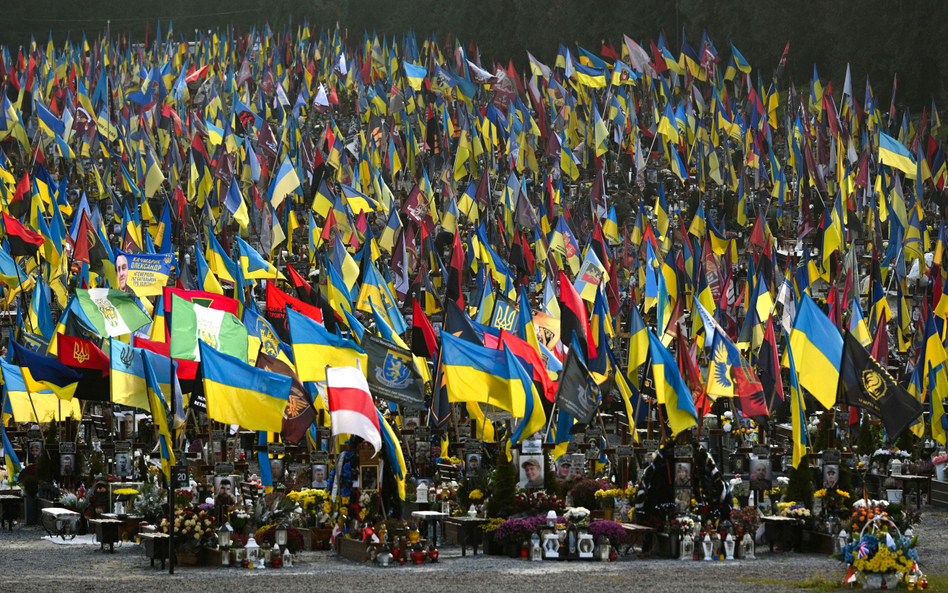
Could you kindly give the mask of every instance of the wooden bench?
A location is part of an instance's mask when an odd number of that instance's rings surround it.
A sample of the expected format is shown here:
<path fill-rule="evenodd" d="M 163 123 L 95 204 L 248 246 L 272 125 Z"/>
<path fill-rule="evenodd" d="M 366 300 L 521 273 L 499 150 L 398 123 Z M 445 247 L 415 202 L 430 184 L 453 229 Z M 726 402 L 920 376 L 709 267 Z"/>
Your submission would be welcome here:
<path fill-rule="evenodd" d="M 4 522 L 8 523 L 9 527 L 9 531 L 12 531 L 13 523 L 21 517 L 21 510 L 24 504 L 24 500 L 21 496 L 12 494 L 4 494 L 0 496 L 0 528 L 1 530 Z"/>
<path fill-rule="evenodd" d="M 156 559 L 161 562 L 161 569 L 165 569 L 165 564 L 169 556 L 169 540 L 170 536 L 168 534 L 152 532 L 148 533 L 140 532 L 138 536 L 145 551 L 146 558 L 150 559 L 152 568 L 154 568 Z"/>
<path fill-rule="evenodd" d="M 51 537 L 59 537 L 63 540 L 75 538 L 80 514 L 77 512 L 62 508 L 53 507 L 42 509 L 42 524 L 47 533 Z"/>
<path fill-rule="evenodd" d="M 637 544 L 644 553 L 648 549 L 647 538 L 657 531 L 653 528 L 633 523 L 619 523 L 629 537 L 629 542 L 626 548 L 626 553 Z"/>
<path fill-rule="evenodd" d="M 929 504 L 937 506 L 948 507 L 948 482 L 944 481 L 932 480 L 930 484 L 931 492 L 929 499 Z"/>

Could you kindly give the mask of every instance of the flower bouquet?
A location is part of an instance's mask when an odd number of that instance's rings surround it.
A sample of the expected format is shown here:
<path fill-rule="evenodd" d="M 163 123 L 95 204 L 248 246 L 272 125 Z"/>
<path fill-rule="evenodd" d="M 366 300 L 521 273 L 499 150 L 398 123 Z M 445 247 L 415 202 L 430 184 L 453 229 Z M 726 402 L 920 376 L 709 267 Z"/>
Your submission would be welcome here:
<path fill-rule="evenodd" d="M 563 511 L 567 508 L 564 499 L 540 490 L 528 492 L 521 492 L 516 495 L 514 499 L 514 505 L 518 512 L 523 512 L 531 509 L 535 509 L 544 514 L 551 510 L 558 513 Z"/>
<path fill-rule="evenodd" d="M 175 511 L 174 528 L 175 548 L 179 553 L 195 554 L 205 547 L 209 547 L 216 544 L 215 517 L 205 511 L 195 511 L 179 509 Z M 169 533 L 169 524 L 167 519 L 162 519 L 159 527 L 162 533 Z"/>
<path fill-rule="evenodd" d="M 320 518 L 324 512 L 324 502 L 327 497 L 326 491 L 322 489 L 304 489 L 300 491 L 294 491 L 287 493 L 286 498 L 292 502 L 297 504 L 301 522 L 307 527 L 318 527 L 320 523 Z"/>
<path fill-rule="evenodd" d="M 859 537 L 843 547 L 834 557 L 850 565 L 845 582 L 851 583 L 861 579 L 867 588 L 881 588 L 883 583 L 889 588 L 894 588 L 904 575 L 914 569 L 918 573 L 917 537 L 910 538 L 902 536 L 894 522 L 884 515 L 877 515 L 863 527 Z"/>
<path fill-rule="evenodd" d="M 808 509 L 803 505 L 793 501 L 778 503 L 777 508 L 780 516 L 793 518 L 803 520 L 810 518 L 811 514 L 809 509 Z"/>
<path fill-rule="evenodd" d="M 754 538 L 760 524 L 760 514 L 756 507 L 752 506 L 732 509 L 730 517 L 736 536 L 742 538 L 745 533 L 749 533 Z"/>
<path fill-rule="evenodd" d="M 828 489 L 824 488 L 815 492 L 814 497 L 822 500 L 823 510 L 824 514 L 835 514 L 841 511 L 846 511 L 848 502 L 851 497 L 849 493 L 835 488 Z"/>
<path fill-rule="evenodd" d="M 664 531 L 671 534 L 682 536 L 693 532 L 695 526 L 695 522 L 691 517 L 681 516 L 671 520 L 665 524 Z"/>

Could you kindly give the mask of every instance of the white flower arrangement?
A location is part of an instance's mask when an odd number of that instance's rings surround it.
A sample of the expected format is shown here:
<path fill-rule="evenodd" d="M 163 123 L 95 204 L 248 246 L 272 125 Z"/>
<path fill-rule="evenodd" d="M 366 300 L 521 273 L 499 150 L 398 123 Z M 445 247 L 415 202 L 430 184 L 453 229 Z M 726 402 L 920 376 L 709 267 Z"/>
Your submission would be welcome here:
<path fill-rule="evenodd" d="M 589 516 L 590 512 L 589 510 L 583 507 L 569 507 L 564 513 L 564 518 L 571 523 L 578 523 L 584 521 Z"/>

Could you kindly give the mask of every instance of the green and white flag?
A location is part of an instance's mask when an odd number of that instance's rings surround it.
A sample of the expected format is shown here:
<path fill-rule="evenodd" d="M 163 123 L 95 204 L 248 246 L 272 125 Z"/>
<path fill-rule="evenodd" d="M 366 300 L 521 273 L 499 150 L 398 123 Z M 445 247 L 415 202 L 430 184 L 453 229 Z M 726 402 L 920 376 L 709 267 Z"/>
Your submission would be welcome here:
<path fill-rule="evenodd" d="M 138 304 L 134 296 L 118 290 L 101 288 L 77 289 L 76 294 L 79 304 L 100 337 L 116 337 L 129 334 L 151 323 L 151 318 Z"/>
<path fill-rule="evenodd" d="M 199 360 L 199 339 L 219 352 L 236 357 L 245 362 L 248 362 L 248 331 L 238 318 L 231 313 L 205 307 L 188 301 L 172 293 L 170 341 L 170 352 L 172 359 Z"/>

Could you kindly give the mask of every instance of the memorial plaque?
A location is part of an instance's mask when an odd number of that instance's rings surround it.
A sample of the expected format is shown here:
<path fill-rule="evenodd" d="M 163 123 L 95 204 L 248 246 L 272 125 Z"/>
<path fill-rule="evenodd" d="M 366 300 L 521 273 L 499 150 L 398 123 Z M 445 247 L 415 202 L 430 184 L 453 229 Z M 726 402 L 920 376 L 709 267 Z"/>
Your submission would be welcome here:
<path fill-rule="evenodd" d="M 175 465 L 172 469 L 171 475 L 172 481 L 172 487 L 175 489 L 189 487 L 189 476 L 188 467 L 185 465 Z"/>
<path fill-rule="evenodd" d="M 620 445 L 615 448 L 616 455 L 620 458 L 628 458 L 633 456 L 633 449 L 632 445 Z"/>
<path fill-rule="evenodd" d="M 76 451 L 76 444 L 72 442 L 65 442 L 59 444 L 59 450 L 60 454 L 74 454 Z"/>
<path fill-rule="evenodd" d="M 114 449 L 116 453 L 129 453 L 132 448 L 131 442 L 127 441 L 118 441 L 114 443 Z"/>
<path fill-rule="evenodd" d="M 230 475 L 234 473 L 234 464 L 230 463 L 216 463 L 214 467 L 214 473 L 218 475 Z"/>
<path fill-rule="evenodd" d="M 267 453 L 271 456 L 277 455 L 281 455 L 285 453 L 285 445 L 282 443 L 269 443 L 267 446 Z"/>
<path fill-rule="evenodd" d="M 676 445 L 674 449 L 674 455 L 676 459 L 682 458 L 685 459 L 690 459 L 693 454 L 693 447 L 689 444 L 682 444 L 680 445 Z"/>

